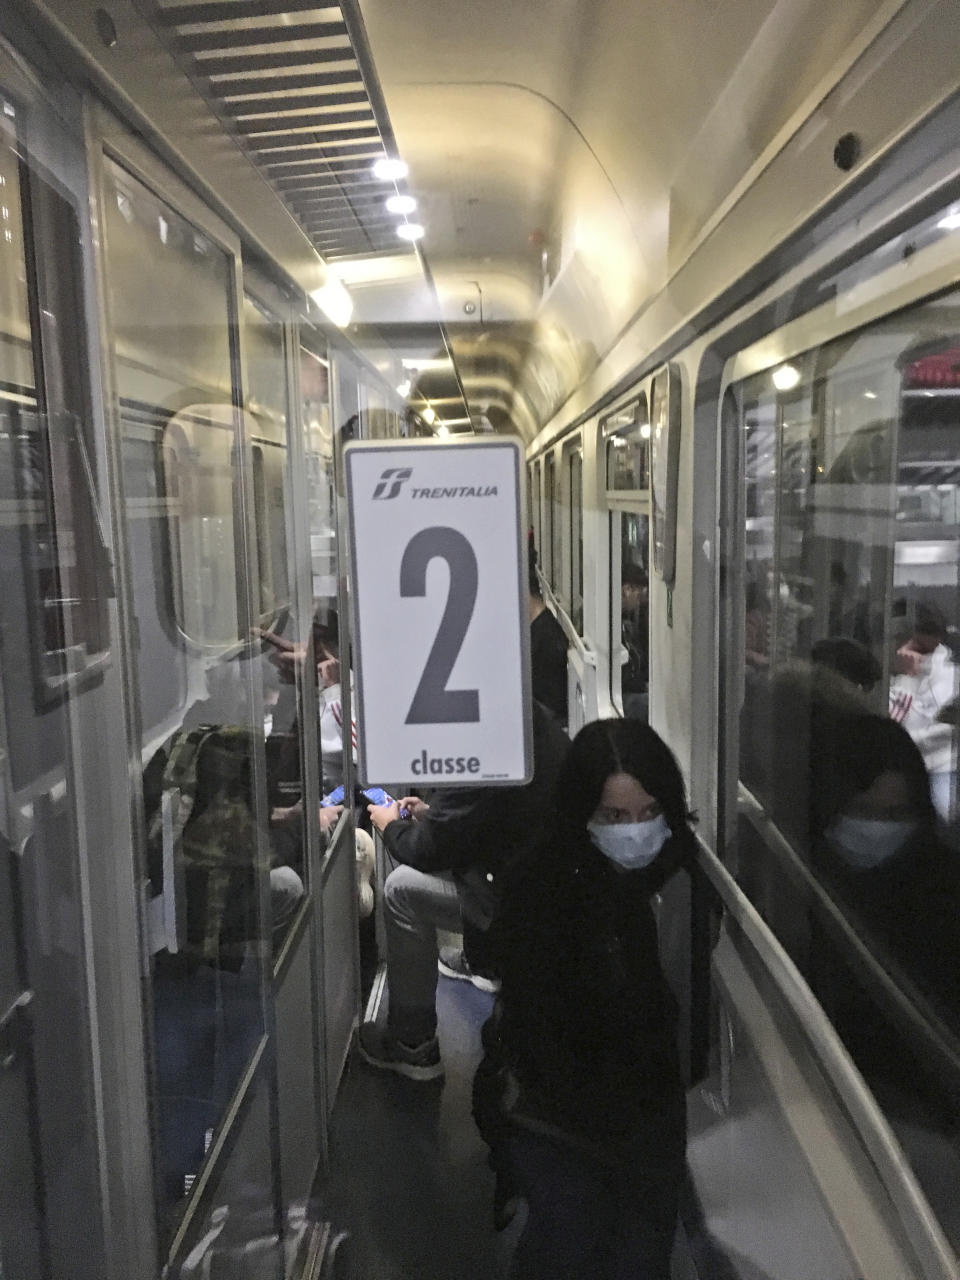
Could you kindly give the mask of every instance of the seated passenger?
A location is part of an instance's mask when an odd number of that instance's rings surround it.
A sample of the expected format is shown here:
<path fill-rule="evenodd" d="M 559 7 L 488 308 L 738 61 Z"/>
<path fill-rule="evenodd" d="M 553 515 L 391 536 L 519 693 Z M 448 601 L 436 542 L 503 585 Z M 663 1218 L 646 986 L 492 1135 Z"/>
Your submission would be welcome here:
<path fill-rule="evenodd" d="M 515 1102 L 506 1097 L 506 1147 L 517 1183 L 530 1208 L 511 1274 L 529 1280 L 602 1280 L 629 1276 L 667 1280 L 685 1160 L 685 1103 L 676 1042 L 676 1005 L 660 966 L 657 931 L 651 899 L 679 867 L 691 865 L 694 846 L 682 777 L 671 752 L 652 729 L 635 721 L 613 720 L 590 723 L 576 736 L 561 774 L 555 815 L 536 858 L 507 886 L 496 929 L 502 984 L 497 1031 L 484 1037 L 493 1058 L 501 1054 Z"/>
<path fill-rule="evenodd" d="M 320 745 L 323 793 L 328 794 L 343 784 L 343 752 L 343 713 L 340 665 L 336 640 L 328 636 L 322 650 L 318 649 L 317 673 L 319 686 L 318 691 L 319 741 Z M 354 762 L 357 757 L 357 738 L 356 723 L 352 719 L 350 728 L 351 746 Z"/>
<path fill-rule="evenodd" d="M 952 793 L 955 768 L 952 726 L 941 719 L 941 713 L 957 695 L 957 670 L 946 642 L 947 630 L 942 614 L 935 606 L 922 603 L 917 606 L 914 629 L 909 639 L 896 651 L 901 671 L 891 681 L 889 695 L 889 716 L 904 727 L 919 747 L 929 774 L 934 806 L 944 823 L 952 819 Z"/>
<path fill-rule="evenodd" d="M 439 790 L 430 807 L 411 797 L 387 806 L 369 806 L 369 813 L 391 855 L 401 864 L 388 875 L 384 890 L 389 1001 L 387 1028 L 368 1021 L 359 1030 L 359 1052 L 367 1063 L 419 1081 L 435 1080 L 444 1077 L 437 1036 L 436 995 L 439 957 L 437 929 L 460 932 L 462 917 L 485 930 L 498 910 L 498 879 L 503 869 L 528 855 L 548 817 L 561 762 L 569 744 L 565 734 L 547 710 L 533 703 L 534 777 L 528 785 L 503 788 L 476 787 Z M 399 819 L 401 803 L 413 813 L 410 820 Z"/>

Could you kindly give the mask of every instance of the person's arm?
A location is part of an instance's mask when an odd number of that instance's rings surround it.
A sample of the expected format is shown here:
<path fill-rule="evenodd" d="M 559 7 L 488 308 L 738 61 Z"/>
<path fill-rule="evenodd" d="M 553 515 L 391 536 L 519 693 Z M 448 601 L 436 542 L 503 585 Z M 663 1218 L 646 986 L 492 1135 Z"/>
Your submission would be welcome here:
<path fill-rule="evenodd" d="M 417 821 L 399 819 L 399 802 L 386 806 L 368 806 L 368 812 L 392 856 L 399 862 L 425 872 L 453 871 L 473 865 L 482 854 L 481 823 L 485 792 L 475 791 L 444 791 Z"/>

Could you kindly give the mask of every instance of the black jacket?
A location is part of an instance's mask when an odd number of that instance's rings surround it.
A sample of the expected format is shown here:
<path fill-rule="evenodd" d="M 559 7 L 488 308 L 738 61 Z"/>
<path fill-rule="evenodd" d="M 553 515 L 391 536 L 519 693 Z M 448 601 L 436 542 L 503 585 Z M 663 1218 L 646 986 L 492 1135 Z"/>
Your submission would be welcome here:
<path fill-rule="evenodd" d="M 533 736 L 534 776 L 529 784 L 511 787 L 475 787 L 438 790 L 432 798 L 429 812 L 418 822 L 394 821 L 382 832 L 385 845 L 396 860 L 423 872 L 464 872 L 477 868 L 496 877 L 506 863 L 514 863 L 528 856 L 540 839 L 545 823 L 550 819 L 557 779 L 570 740 L 545 709 L 533 702 Z"/>
<path fill-rule="evenodd" d="M 559 847 L 545 848 L 519 881 L 508 886 L 496 928 L 496 952 L 502 984 L 499 1032 L 501 1049 L 523 1092 L 523 1108 L 550 1122 L 599 1142 L 626 1142 L 658 1116 L 676 1112 L 684 1096 L 676 1042 L 677 1007 L 661 970 L 651 896 L 686 856 L 672 839 L 650 869 L 622 874 L 584 837 L 572 836 Z"/>
<path fill-rule="evenodd" d="M 562 627 L 550 610 L 546 608 L 531 622 L 530 637 L 531 678 L 533 698 L 546 706 L 561 724 L 566 724 L 568 717 L 567 660 L 568 641 Z"/>

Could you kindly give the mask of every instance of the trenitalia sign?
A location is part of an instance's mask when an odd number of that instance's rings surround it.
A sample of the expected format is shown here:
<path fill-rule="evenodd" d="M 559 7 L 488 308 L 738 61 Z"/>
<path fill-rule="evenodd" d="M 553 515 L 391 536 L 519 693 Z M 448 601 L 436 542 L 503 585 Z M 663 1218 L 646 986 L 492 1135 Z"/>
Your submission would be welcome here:
<path fill-rule="evenodd" d="M 360 767 L 362 781 L 384 785 L 441 786 L 516 784 L 532 777 L 526 547 L 522 527 L 524 467 L 520 441 L 504 438 L 443 442 L 355 442 L 345 452 L 351 552 Z"/>

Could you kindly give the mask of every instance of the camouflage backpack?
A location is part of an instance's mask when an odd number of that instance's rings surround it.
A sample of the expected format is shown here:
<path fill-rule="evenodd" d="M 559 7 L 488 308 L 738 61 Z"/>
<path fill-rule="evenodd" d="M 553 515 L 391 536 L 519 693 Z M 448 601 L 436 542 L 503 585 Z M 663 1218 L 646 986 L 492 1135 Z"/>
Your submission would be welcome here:
<path fill-rule="evenodd" d="M 248 728 L 202 725 L 177 731 L 166 745 L 160 795 L 148 823 L 148 860 L 155 887 L 163 883 L 164 853 L 172 857 L 175 883 L 171 888 L 177 899 L 179 945 L 186 957 L 195 962 L 234 969 L 241 966 L 249 942 L 257 938 L 257 879 L 261 857 L 253 798 L 253 738 Z"/>

